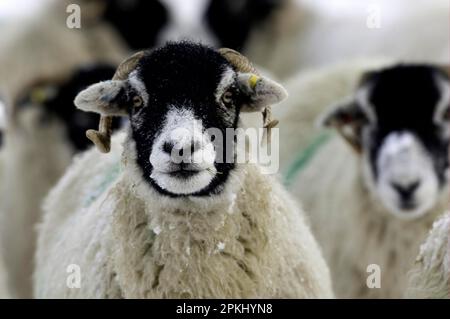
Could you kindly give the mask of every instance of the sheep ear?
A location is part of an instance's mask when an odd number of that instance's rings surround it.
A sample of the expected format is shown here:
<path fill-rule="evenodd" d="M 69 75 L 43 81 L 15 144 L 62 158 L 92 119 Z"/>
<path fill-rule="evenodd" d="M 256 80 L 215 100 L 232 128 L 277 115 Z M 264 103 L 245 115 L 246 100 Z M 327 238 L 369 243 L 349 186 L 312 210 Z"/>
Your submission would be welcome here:
<path fill-rule="evenodd" d="M 260 112 L 267 107 L 279 103 L 288 97 L 288 92 L 279 84 L 267 78 L 251 73 L 243 73 L 238 75 L 237 80 L 238 85 L 242 92 L 248 96 L 249 100 L 242 108 L 242 112 Z"/>
<path fill-rule="evenodd" d="M 128 86 L 127 81 L 117 80 L 110 80 L 91 85 L 77 95 L 74 101 L 75 106 L 80 109 L 87 112 L 93 112 L 98 113 L 104 116 L 127 116 L 127 105 L 129 105 L 127 90 Z"/>
<path fill-rule="evenodd" d="M 348 98 L 341 102 L 333 106 L 321 116 L 318 122 L 320 127 L 331 128 L 336 129 L 345 140 L 359 153 L 362 151 L 362 129 L 364 125 L 368 123 L 368 119 L 356 100 L 353 98 Z"/>

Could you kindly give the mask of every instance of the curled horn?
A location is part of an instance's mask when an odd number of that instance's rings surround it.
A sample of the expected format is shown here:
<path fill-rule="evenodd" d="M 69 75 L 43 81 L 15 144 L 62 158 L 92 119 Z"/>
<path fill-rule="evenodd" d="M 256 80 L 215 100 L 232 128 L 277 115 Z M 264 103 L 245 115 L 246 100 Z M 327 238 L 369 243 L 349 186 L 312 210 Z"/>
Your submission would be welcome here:
<path fill-rule="evenodd" d="M 225 59 L 239 71 L 245 73 L 253 73 L 258 75 L 259 73 L 258 72 L 251 62 L 244 56 L 240 53 L 232 49 L 226 48 L 222 48 L 218 50 L 218 51 Z"/>
<path fill-rule="evenodd" d="M 101 115 L 100 119 L 98 132 L 97 130 L 88 130 L 86 133 L 87 138 L 93 142 L 101 153 L 107 153 L 110 151 L 112 127 L 112 116 Z M 144 51 L 141 51 L 134 54 L 122 62 L 118 67 L 112 79 L 113 80 L 123 80 L 127 79 L 128 75 L 135 69 L 139 61 L 144 55 Z"/>
<path fill-rule="evenodd" d="M 232 49 L 226 48 L 222 48 L 217 51 L 238 71 L 245 73 L 252 73 L 258 75 L 260 74 L 247 57 L 236 51 Z M 263 133 L 266 134 L 266 132 L 268 137 L 267 141 L 270 145 L 271 129 L 276 126 L 280 122 L 277 120 L 272 118 L 271 107 L 267 106 L 262 112 L 263 122 L 263 128 L 268 129 Z M 263 136 L 263 141 L 265 140 L 265 136 Z"/>

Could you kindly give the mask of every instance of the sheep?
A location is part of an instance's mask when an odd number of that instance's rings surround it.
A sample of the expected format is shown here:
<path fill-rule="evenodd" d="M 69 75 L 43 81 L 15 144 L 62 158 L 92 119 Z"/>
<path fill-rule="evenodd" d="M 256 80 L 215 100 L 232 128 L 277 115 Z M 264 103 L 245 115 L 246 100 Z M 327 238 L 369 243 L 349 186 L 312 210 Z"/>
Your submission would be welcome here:
<path fill-rule="evenodd" d="M 102 114 L 100 130 L 87 133 L 105 155 L 91 149 L 78 158 L 45 200 L 43 219 L 39 227 L 38 244 L 34 277 L 36 298 L 240 298 L 249 297 L 331 298 L 332 294 L 328 270 L 320 251 L 304 220 L 304 215 L 274 176 L 263 174 L 261 166 L 254 163 L 234 163 L 236 144 L 232 142 L 231 161 L 219 160 L 228 154 L 222 144 L 226 139 L 226 130 L 239 128 L 239 112 L 259 112 L 285 98 L 287 93 L 281 86 L 265 77 L 259 76 L 246 58 L 235 51 L 223 49 L 217 51 L 205 46 L 189 42 L 174 42 L 154 50 L 137 53 L 121 64 L 112 80 L 96 84 L 81 92 L 74 101 L 79 109 Z M 110 145 L 108 124 L 109 116 L 128 115 L 130 120 L 127 130 L 114 136 Z M 216 128 L 213 139 L 206 128 Z"/>
<path fill-rule="evenodd" d="M 2 161 L 3 154 L 2 147 L 3 133 L 6 123 L 6 112 L 4 104 L 0 99 L 0 185 L 1 187 L 1 182 L 3 177 L 2 172 L 3 167 L 2 166 L 3 159 Z M 2 257 L 0 253 L 0 299 L 4 299 L 10 297 L 7 279 L 6 271 Z M 0 187 L 0 193 L 4 190 Z"/>
<path fill-rule="evenodd" d="M 420 249 L 420 253 L 416 260 L 415 266 L 409 273 L 409 282 L 406 297 L 413 298 L 450 298 L 450 244 L 449 240 L 450 236 L 450 214 L 448 212 L 435 222 L 426 240 Z"/>
<path fill-rule="evenodd" d="M 3 142 L 3 138 L 4 132 L 6 125 L 6 109 L 1 99 L 0 100 L 0 183 L 1 185 L 2 177 L 2 168 L 3 146 L 2 148 Z"/>
<path fill-rule="evenodd" d="M 293 52 L 286 44 L 298 40 L 292 38 L 291 34 L 297 34 L 303 20 L 302 7 L 294 0 L 248 0 L 237 3 L 233 0 L 197 0 L 188 2 L 181 0 L 157 0 L 151 1 L 139 0 L 131 1 L 127 3 L 121 0 L 97 0 L 96 3 L 102 7 L 91 19 L 97 23 L 107 25 L 120 40 L 129 48 L 136 50 L 163 45 L 168 41 L 190 40 L 199 42 L 216 47 L 227 47 L 246 52 L 249 57 L 258 59 L 258 65 L 279 76 L 283 76 L 288 66 L 298 62 L 297 52 Z M 75 1 L 85 12 L 86 0 Z M 262 45 L 266 45 L 267 42 L 272 44 L 270 49 L 258 49 Z M 283 69 L 274 63 L 279 60 L 283 60 Z M 145 37 L 140 31 L 145 28 Z"/>
<path fill-rule="evenodd" d="M 448 76 L 439 67 L 416 64 L 400 64 L 364 73 L 355 93 L 325 112 L 320 119 L 322 126 L 336 128 L 342 138 L 333 134 L 317 149 L 308 162 L 292 181 L 291 190 L 302 202 L 310 215 L 313 230 L 323 248 L 325 256 L 331 270 L 336 296 L 365 298 L 370 297 L 402 297 L 406 289 L 406 273 L 413 261 L 419 246 L 437 215 L 448 206 L 448 148 L 450 135 L 447 124 L 449 99 Z M 381 288 L 376 283 L 376 277 L 381 272 Z"/>
<path fill-rule="evenodd" d="M 185 1 L 173 0 L 146 1 L 142 0 L 126 2 L 119 0 L 74 1 L 46 0 L 34 14 L 6 24 L 1 31 L 2 41 L 0 45 L 0 62 L 3 74 L 0 78 L 0 86 L 14 98 L 21 90 L 29 77 L 34 78 L 38 76 L 47 77 L 82 64 L 98 61 L 116 64 L 132 51 L 164 44 L 168 40 L 180 38 L 194 38 L 215 46 L 229 46 L 240 50 L 248 42 L 252 32 L 260 28 L 261 24 L 271 25 L 272 17 L 277 14 L 278 8 L 285 0 L 278 2 L 263 0 L 250 0 L 243 6 L 235 6 L 234 1 L 222 0 L 199 1 L 195 6 L 186 6 Z M 81 9 L 81 29 L 70 28 L 65 24 L 70 14 L 67 10 L 71 4 L 77 4 Z M 140 31 L 145 28 L 145 35 Z"/>
<path fill-rule="evenodd" d="M 0 258 L 0 299 L 6 299 L 11 298 L 10 292 L 9 291 L 7 278 L 7 274 L 2 258 Z"/>
<path fill-rule="evenodd" d="M 8 121 L 4 136 L 4 144 L 0 153 L 0 245 L 4 261 L 9 273 L 10 286 L 17 297 L 32 297 L 31 280 L 35 242 L 36 238 L 34 227 L 40 215 L 41 202 L 48 191 L 56 182 L 70 163 L 74 153 L 82 151 L 88 147 L 84 131 L 98 122 L 98 116 L 80 111 L 73 107 L 73 100 L 78 92 L 93 83 L 111 78 L 115 70 L 114 66 L 99 64 L 88 64 L 68 74 L 62 74 L 54 78 L 42 79 L 33 83 L 24 90 L 26 92 L 15 101 L 15 107 L 8 112 Z"/>
<path fill-rule="evenodd" d="M 5 108 L 3 103 L 0 99 L 0 184 L 1 186 L 2 176 L 2 153 L 3 155 L 2 149 L 3 131 L 6 123 L 6 119 Z M 2 258 L 0 254 L 0 299 L 4 299 L 9 297 L 9 296 L 7 285 L 6 270 Z M 1 187 L 0 189 L 0 193 L 2 191 Z"/>

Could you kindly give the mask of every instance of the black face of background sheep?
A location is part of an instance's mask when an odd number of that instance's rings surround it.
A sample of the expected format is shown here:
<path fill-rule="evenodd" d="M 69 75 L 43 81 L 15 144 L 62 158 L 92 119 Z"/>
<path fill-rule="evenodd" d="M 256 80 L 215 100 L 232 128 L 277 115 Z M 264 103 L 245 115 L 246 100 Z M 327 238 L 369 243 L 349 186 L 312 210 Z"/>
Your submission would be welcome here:
<path fill-rule="evenodd" d="M 151 47 L 157 44 L 170 40 L 195 39 L 212 45 L 223 46 L 238 49 L 243 47 L 250 33 L 269 17 L 286 0 L 198 0 L 194 1 L 176 0 L 108 0 L 105 4 L 103 19 L 111 24 L 118 32 L 132 49 L 139 49 Z"/>
<path fill-rule="evenodd" d="M 47 125 L 48 121 L 55 120 L 59 121 L 62 125 L 67 139 L 75 151 L 80 151 L 84 150 L 91 145 L 85 136 L 86 130 L 94 126 L 98 123 L 99 117 L 97 114 L 83 112 L 73 107 L 73 101 L 76 95 L 88 86 L 99 81 L 110 79 L 115 71 L 115 67 L 111 65 L 100 64 L 84 65 L 67 76 L 57 79 L 48 79 L 35 82 L 26 90 L 24 95 L 17 100 L 17 113 L 25 111 L 31 107 L 41 109 L 39 123 L 39 125 Z M 114 121 L 114 128 L 119 127 L 119 121 Z"/>
<path fill-rule="evenodd" d="M 181 196 L 190 195 L 203 196 L 220 192 L 234 167 L 234 137 L 226 128 L 237 128 L 240 112 L 260 112 L 265 107 L 278 102 L 286 97 L 284 89 L 272 81 L 254 74 L 238 72 L 223 55 L 216 51 L 202 45 L 186 42 L 168 44 L 162 48 L 146 52 L 125 80 L 113 80 L 94 85 L 79 94 L 74 104 L 82 110 L 97 112 L 103 115 L 129 115 L 132 135 L 137 154 L 136 163 L 142 172 L 143 178 L 160 193 L 171 196 Z M 231 149 L 228 147 L 231 139 Z"/>
<path fill-rule="evenodd" d="M 434 206 L 437 200 L 445 191 L 448 184 L 449 172 L 449 162 L 448 158 L 450 134 L 449 123 L 449 111 L 450 95 L 448 75 L 442 70 L 435 67 L 424 65 L 401 65 L 370 73 L 365 75 L 355 96 L 349 102 L 339 106 L 325 118 L 325 125 L 338 127 L 342 134 L 357 150 L 362 152 L 366 161 L 365 176 L 371 187 L 389 210 L 400 217 L 412 218 L 421 216 Z"/>

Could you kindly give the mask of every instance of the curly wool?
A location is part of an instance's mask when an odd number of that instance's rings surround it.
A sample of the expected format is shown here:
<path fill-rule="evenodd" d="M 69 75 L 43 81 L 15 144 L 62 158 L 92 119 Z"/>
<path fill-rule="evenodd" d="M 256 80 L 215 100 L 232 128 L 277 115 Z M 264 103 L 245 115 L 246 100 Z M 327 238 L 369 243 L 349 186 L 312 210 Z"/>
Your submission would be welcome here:
<path fill-rule="evenodd" d="M 420 249 L 420 253 L 416 260 L 415 267 L 409 272 L 409 284 L 406 297 L 411 298 L 450 298 L 450 213 L 446 213 L 439 219 L 435 222 L 426 240 Z"/>
<path fill-rule="evenodd" d="M 333 296 L 327 267 L 324 262 L 319 248 L 303 218 L 303 214 L 284 189 L 271 176 L 261 174 L 259 167 L 247 164 L 237 169 L 230 178 L 221 194 L 208 197 L 167 198 L 152 190 L 140 176 L 140 170 L 135 164 L 135 152 L 132 140 L 126 140 L 122 165 L 123 169 L 104 191 L 93 199 L 89 196 L 105 182 L 105 178 L 120 161 L 120 145 L 123 135 L 117 135 L 113 142 L 112 153 L 103 156 L 93 149 L 77 160 L 46 200 L 44 220 L 40 226 L 35 277 L 35 295 L 39 298 L 232 298 L 329 298 Z M 66 267 L 72 263 L 80 266 L 82 276 L 81 289 L 71 289 L 66 286 Z"/>

